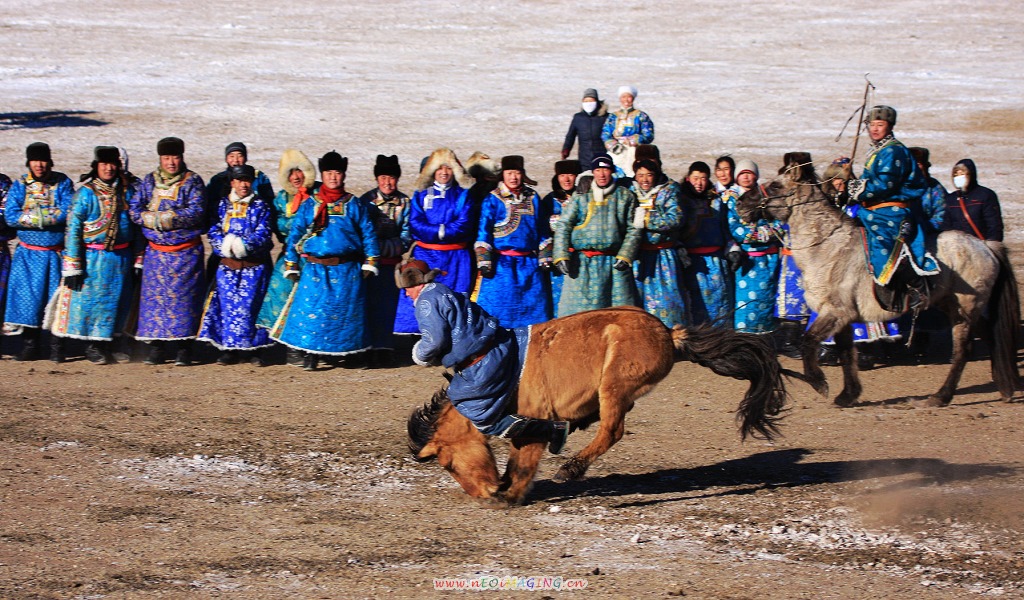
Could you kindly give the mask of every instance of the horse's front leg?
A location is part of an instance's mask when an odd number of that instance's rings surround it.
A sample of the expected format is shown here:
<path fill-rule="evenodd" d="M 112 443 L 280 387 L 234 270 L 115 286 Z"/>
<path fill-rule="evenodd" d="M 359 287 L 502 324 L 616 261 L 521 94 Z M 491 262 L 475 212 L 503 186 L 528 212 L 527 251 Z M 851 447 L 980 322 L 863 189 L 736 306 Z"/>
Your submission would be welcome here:
<path fill-rule="evenodd" d="M 810 326 L 801 339 L 801 350 L 805 376 L 809 384 L 823 397 L 827 397 L 829 393 L 829 388 L 827 380 L 819 364 L 819 354 L 821 343 L 838 329 L 838 320 L 831 316 L 819 314 L 817 318 Z"/>
<path fill-rule="evenodd" d="M 833 336 L 835 341 L 844 377 L 844 388 L 834 400 L 835 404 L 840 407 L 848 407 L 853 405 L 862 394 L 862 386 L 859 380 L 859 375 L 856 357 L 856 351 L 853 341 L 853 331 L 851 326 L 845 326 Z"/>
<path fill-rule="evenodd" d="M 943 407 L 948 405 L 953 397 L 969 356 L 971 346 L 970 323 L 955 314 L 949 314 L 951 320 L 954 324 L 952 328 L 952 346 L 953 350 L 950 370 L 941 388 L 934 394 L 915 405 L 924 407 Z"/>
<path fill-rule="evenodd" d="M 559 469 L 552 480 L 559 483 L 582 478 L 591 464 L 621 439 L 624 433 L 624 421 L 626 412 L 632 407 L 632 403 L 629 399 L 630 395 L 625 389 L 603 389 L 599 390 L 599 408 L 600 420 L 598 430 L 592 441 Z"/>
<path fill-rule="evenodd" d="M 512 440 L 505 472 L 502 478 L 500 497 L 511 505 L 517 505 L 522 503 L 530 488 L 537 471 L 540 460 L 545 448 L 545 443 L 525 440 Z"/>

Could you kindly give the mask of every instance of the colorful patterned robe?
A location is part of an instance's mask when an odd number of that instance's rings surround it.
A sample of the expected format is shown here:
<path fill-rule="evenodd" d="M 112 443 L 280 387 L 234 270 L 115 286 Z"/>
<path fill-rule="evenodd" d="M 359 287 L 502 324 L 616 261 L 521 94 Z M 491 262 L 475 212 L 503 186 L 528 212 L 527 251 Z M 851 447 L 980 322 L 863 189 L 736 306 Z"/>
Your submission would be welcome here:
<path fill-rule="evenodd" d="M 220 350 L 250 350 L 271 345 L 267 328 L 256 327 L 256 319 L 266 293 L 272 268 L 270 254 L 273 242 L 271 224 L 272 211 L 269 205 L 254 193 L 245 198 L 240 198 L 232 191 L 217 206 L 217 218 L 208 231 L 208 236 L 212 249 L 221 259 L 215 274 L 215 278 L 204 307 L 198 339 L 209 343 Z M 246 255 L 237 262 L 231 260 L 224 248 L 225 237 L 230 234 L 242 240 Z"/>
<path fill-rule="evenodd" d="M 553 317 L 549 277 L 540 268 L 541 264 L 551 265 L 552 240 L 549 215 L 534 189 L 525 186 L 514 196 L 503 182 L 482 201 L 476 245 L 478 265 L 489 264 L 493 269 L 493 276 L 481 277 L 476 297 L 477 303 L 506 327 L 519 327 L 547 321 Z"/>
<path fill-rule="evenodd" d="M 266 295 L 263 300 L 257 320 L 257 326 L 269 329 L 273 327 L 294 286 L 294 282 L 285 276 L 285 260 L 286 250 L 285 245 L 293 219 L 301 206 L 291 207 L 293 196 L 283 189 L 278 192 L 273 202 L 274 213 L 271 225 L 274 235 L 283 246 L 279 256 L 274 265 Z M 312 200 L 308 198 L 302 202 L 311 202 Z"/>
<path fill-rule="evenodd" d="M 146 341 L 194 339 L 197 333 L 205 291 L 204 266 L 204 251 L 201 241 L 205 220 L 205 186 L 201 177 L 190 170 L 166 182 L 157 172 L 149 173 L 139 184 L 139 191 L 130 204 L 130 213 L 133 222 L 140 226 L 148 243 L 143 262 L 138 323 L 135 338 Z"/>
<path fill-rule="evenodd" d="M 914 216 L 913 203 L 921 203 L 925 190 L 925 181 L 913 157 L 905 146 L 890 135 L 872 144 L 860 179 L 849 181 L 851 200 L 859 202 L 864 210 L 858 211 L 858 218 L 864 224 L 869 261 L 875 282 L 881 285 L 888 285 L 902 261 L 906 260 L 918 275 L 927 276 L 939 274 L 938 265 L 931 253 L 926 250 L 924 232 Z"/>
<path fill-rule="evenodd" d="M 303 255 L 308 259 L 301 266 L 301 274 L 271 332 L 271 338 L 287 346 L 319 355 L 346 355 L 370 349 L 369 334 L 366 325 L 366 297 L 362 269 L 374 268 L 379 252 L 374 228 L 365 205 L 351 194 L 345 193 L 340 199 L 327 205 L 327 226 L 318 231 L 313 227 L 315 214 L 323 202 L 316 193 L 312 200 L 305 202 L 294 217 L 286 245 L 287 270 L 298 269 Z M 321 264 L 309 259 L 328 259 L 339 258 L 341 263 L 335 265 Z"/>
<path fill-rule="evenodd" d="M 4 319 L 6 329 L 21 327 L 38 328 L 42 326 L 46 305 L 59 286 L 61 275 L 61 251 L 64 245 L 65 228 L 75 189 L 70 179 L 62 173 L 51 172 L 45 180 L 38 181 L 28 174 L 13 182 L 7 195 L 4 213 L 6 224 L 17 231 L 18 243 L 11 262 Z"/>
<path fill-rule="evenodd" d="M 734 303 L 732 278 L 724 258 L 726 247 L 731 239 L 728 222 L 728 208 L 718 194 L 709 194 L 702 197 L 687 197 L 686 223 L 682 240 L 690 261 L 683 274 L 684 288 L 689 295 L 689 303 L 692 324 L 710 324 L 719 326 L 732 327 L 733 323 L 732 311 Z"/>
<path fill-rule="evenodd" d="M 776 304 L 775 313 L 777 317 L 787 320 L 801 321 L 810 315 L 811 311 L 806 302 L 803 285 L 802 273 L 789 250 L 789 225 L 784 223 L 782 227 L 784 243 L 780 251 L 780 265 L 778 289 L 778 298 Z"/>
<path fill-rule="evenodd" d="M 380 275 L 367 280 L 367 314 L 371 346 L 379 349 L 394 349 L 395 322 L 400 296 L 404 296 L 396 286 L 394 271 L 411 243 L 409 228 L 409 197 L 396 189 L 391 198 L 385 198 L 377 188 L 363 195 L 360 199 L 367 207 L 376 232 L 381 255 L 378 265 Z"/>
<path fill-rule="evenodd" d="M 442 273 L 435 280 L 448 286 L 457 292 L 470 293 L 473 283 L 474 269 L 471 245 L 476 238 L 478 214 L 466 191 L 453 181 L 447 188 L 435 183 L 432 187 L 415 192 L 410 202 L 409 235 L 416 245 L 412 252 L 412 258 L 423 260 L 429 267 L 441 269 Z M 419 332 L 411 300 L 403 293 L 399 300 L 394 330 L 395 334 L 415 334 Z"/>
<path fill-rule="evenodd" d="M 76 192 L 67 224 L 62 276 L 85 275 L 82 288 L 76 292 L 62 285 L 52 300 L 47 316 L 47 323 L 55 336 L 98 341 L 109 341 L 122 332 L 130 307 L 134 289 L 132 274 L 138 232 L 129 215 L 128 207 L 137 190 L 130 187 L 124 194 L 120 193 L 120 182 L 114 187 L 94 179 L 86 183 Z"/>
<path fill-rule="evenodd" d="M 606 148 L 610 151 L 623 138 L 629 141 L 632 146 L 653 143 L 655 135 L 653 122 L 646 113 L 635 108 L 627 110 L 621 108 L 609 114 L 603 127 L 601 136 Z"/>
<path fill-rule="evenodd" d="M 633 266 L 639 297 L 644 309 L 661 320 L 669 329 L 675 325 L 686 326 L 690 321 L 687 294 L 683 285 L 683 275 L 685 250 L 681 249 L 679 240 L 685 221 L 685 214 L 680 205 L 680 184 L 670 179 L 665 179 L 646 192 L 634 181 L 631 189 L 638 198 L 638 207 L 644 211 L 644 224 L 637 259 Z"/>
<path fill-rule="evenodd" d="M 743 264 L 735 273 L 734 303 L 734 329 L 750 333 L 766 333 L 774 330 L 777 324 L 774 315 L 777 292 L 780 258 L 779 250 L 782 236 L 782 223 L 777 220 L 761 219 L 754 223 L 746 223 L 738 215 L 736 205 L 739 195 L 739 187 L 726 192 L 728 212 L 728 222 L 733 239 L 746 254 Z"/>
<path fill-rule="evenodd" d="M 595 185 L 585 194 L 574 194 L 565 205 L 554 238 L 554 263 L 569 261 L 569 272 L 564 283 L 558 310 L 559 316 L 566 316 L 587 310 L 623 305 L 639 306 L 638 294 L 632 270 L 619 271 L 612 267 L 618 259 L 631 263 L 634 259 L 640 242 L 641 232 L 632 225 L 637 202 L 636 196 L 626 188 L 613 182 L 608 188 L 602 189 Z"/>

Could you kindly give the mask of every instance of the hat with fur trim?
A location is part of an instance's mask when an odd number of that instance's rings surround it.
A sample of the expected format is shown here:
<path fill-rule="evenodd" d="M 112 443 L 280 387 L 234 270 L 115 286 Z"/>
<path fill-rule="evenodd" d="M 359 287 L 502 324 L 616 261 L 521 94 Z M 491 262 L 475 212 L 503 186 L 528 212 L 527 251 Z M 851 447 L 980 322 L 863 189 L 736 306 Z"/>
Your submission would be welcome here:
<path fill-rule="evenodd" d="M 523 181 L 528 185 L 534 186 L 538 183 L 533 180 L 526 174 L 524 160 L 523 156 L 519 155 L 510 155 L 502 157 L 500 171 L 502 172 L 510 170 L 514 170 L 519 171 L 522 175 Z"/>
<path fill-rule="evenodd" d="M 48 144 L 41 142 L 34 142 L 26 147 L 26 162 L 31 161 L 44 161 L 52 164 L 52 159 L 51 150 Z"/>
<path fill-rule="evenodd" d="M 96 146 L 94 149 L 94 160 L 99 163 L 122 164 L 119 148 L 111 146 Z"/>
<path fill-rule="evenodd" d="M 307 156 L 302 152 L 296 149 L 289 148 L 284 151 L 280 159 L 278 173 L 280 186 L 290 194 L 295 194 L 299 190 L 289 181 L 289 176 L 293 170 L 298 169 L 303 173 L 304 177 L 303 185 L 307 190 L 311 189 L 315 181 L 316 170 L 313 164 Z"/>
<path fill-rule="evenodd" d="M 378 153 L 373 172 L 375 178 L 384 175 L 388 175 L 397 179 L 401 177 L 402 172 L 397 155 L 386 156 Z"/>
<path fill-rule="evenodd" d="M 895 126 L 897 119 L 897 111 L 892 107 L 884 105 L 878 105 L 871 108 L 865 118 L 865 124 L 875 120 L 880 120 L 888 122 L 891 126 Z"/>
<path fill-rule="evenodd" d="M 343 173 L 347 171 L 348 159 L 342 156 L 334 150 L 333 150 L 322 156 L 319 162 L 319 169 L 321 173 L 332 170 L 343 172 Z"/>
<path fill-rule="evenodd" d="M 417 190 L 427 189 L 433 185 L 435 172 L 443 165 L 449 166 L 453 171 L 453 180 L 461 185 L 468 179 L 465 169 L 452 149 L 446 148 L 440 148 L 433 151 L 425 160 L 422 164 L 420 173 L 417 179 L 415 186 Z"/>
<path fill-rule="evenodd" d="M 583 171 L 579 160 L 571 160 L 563 160 L 555 162 L 555 175 L 568 174 L 578 175 Z"/>
<path fill-rule="evenodd" d="M 425 284 L 434 280 L 437 275 L 441 273 L 441 269 L 432 269 L 422 260 L 416 259 L 405 261 L 395 269 L 395 277 L 397 288 L 404 289 L 414 287 L 421 284 Z"/>
<path fill-rule="evenodd" d="M 172 156 L 183 156 L 185 147 L 183 140 L 176 137 L 166 137 L 157 142 L 157 154 L 161 156 L 169 155 Z"/>

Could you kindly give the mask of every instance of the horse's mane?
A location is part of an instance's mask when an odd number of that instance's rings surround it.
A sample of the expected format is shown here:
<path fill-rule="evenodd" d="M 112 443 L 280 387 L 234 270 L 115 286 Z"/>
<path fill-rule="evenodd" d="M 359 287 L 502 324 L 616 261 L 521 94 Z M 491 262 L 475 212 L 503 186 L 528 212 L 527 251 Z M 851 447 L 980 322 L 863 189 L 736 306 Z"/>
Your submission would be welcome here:
<path fill-rule="evenodd" d="M 420 459 L 418 455 L 433 437 L 436 432 L 437 421 L 444 409 L 451 403 L 447 393 L 447 385 L 436 392 L 430 400 L 410 414 L 407 424 L 408 442 L 410 451 L 417 460 L 424 462 L 430 459 Z"/>

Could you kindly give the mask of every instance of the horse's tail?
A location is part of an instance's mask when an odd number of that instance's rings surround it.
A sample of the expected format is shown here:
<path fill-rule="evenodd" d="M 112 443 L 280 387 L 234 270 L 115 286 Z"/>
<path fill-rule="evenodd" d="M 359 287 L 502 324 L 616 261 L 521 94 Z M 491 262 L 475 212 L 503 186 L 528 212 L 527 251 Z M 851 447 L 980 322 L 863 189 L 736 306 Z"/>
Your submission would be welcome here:
<path fill-rule="evenodd" d="M 1000 266 L 999 273 L 994 284 L 989 304 L 989 320 L 992 345 L 990 356 L 993 381 L 1003 398 L 1011 400 L 1019 388 L 1019 374 L 1017 364 L 1017 354 L 1020 332 L 1020 312 L 1018 286 L 1010 263 L 1007 248 L 1000 242 L 986 242 L 997 258 Z"/>
<path fill-rule="evenodd" d="M 739 332 L 724 328 L 703 325 L 695 327 L 672 329 L 673 344 L 682 354 L 684 359 L 692 361 L 710 369 L 720 375 L 748 381 L 749 387 L 737 410 L 736 417 L 740 425 L 741 434 L 744 439 L 749 435 L 770 440 L 779 434 L 778 424 L 781 419 L 780 415 L 788 398 L 780 367 L 774 350 L 765 337 Z"/>

